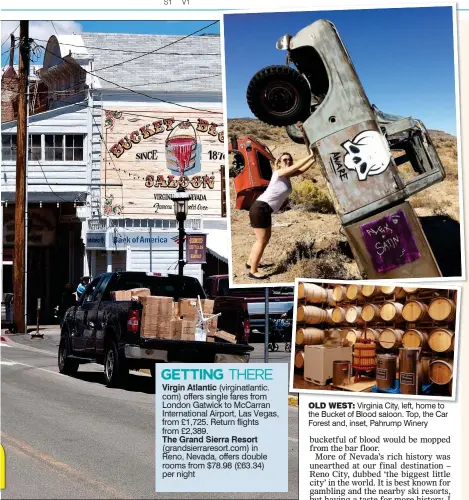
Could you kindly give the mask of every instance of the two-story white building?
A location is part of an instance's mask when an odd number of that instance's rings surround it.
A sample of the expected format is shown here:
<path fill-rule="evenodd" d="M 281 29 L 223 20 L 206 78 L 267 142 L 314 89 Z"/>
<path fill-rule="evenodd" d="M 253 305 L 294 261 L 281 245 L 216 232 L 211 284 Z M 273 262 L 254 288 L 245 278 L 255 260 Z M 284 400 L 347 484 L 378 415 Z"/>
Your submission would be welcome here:
<path fill-rule="evenodd" d="M 52 36 L 47 43 L 43 64 L 37 75 L 39 82 L 47 87 L 48 110 L 29 116 L 28 202 L 29 220 L 28 267 L 28 315 L 34 319 L 36 298 L 43 298 L 43 320 L 49 320 L 53 306 L 59 302 L 64 285 L 69 281 L 75 285 L 83 274 L 94 276 L 104 271 L 129 270 L 160 272 L 177 272 L 178 235 L 171 197 L 179 185 L 185 187 L 191 197 L 186 225 L 187 233 L 207 233 L 207 264 L 185 265 L 185 272 L 203 281 L 207 275 L 227 272 L 228 237 L 225 213 L 224 146 L 220 40 L 218 36 L 194 36 L 182 40 L 177 36 L 83 33 L 79 35 Z M 16 121 L 2 123 L 2 202 L 4 225 L 4 272 L 3 293 L 12 291 L 11 268 L 14 243 L 14 215 L 16 158 Z M 35 99 L 34 92 L 39 86 L 31 86 L 31 104 Z"/>

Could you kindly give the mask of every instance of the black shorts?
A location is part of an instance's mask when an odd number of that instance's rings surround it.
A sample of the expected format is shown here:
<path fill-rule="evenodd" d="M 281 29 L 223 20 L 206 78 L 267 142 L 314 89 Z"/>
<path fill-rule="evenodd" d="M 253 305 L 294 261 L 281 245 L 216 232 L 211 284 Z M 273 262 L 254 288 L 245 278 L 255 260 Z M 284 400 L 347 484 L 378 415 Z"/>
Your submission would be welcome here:
<path fill-rule="evenodd" d="M 270 228 L 272 224 L 272 220 L 271 215 L 273 211 L 269 204 L 262 201 L 255 201 L 250 209 L 249 215 L 250 219 L 251 227 L 256 228 L 261 228 L 266 229 Z"/>

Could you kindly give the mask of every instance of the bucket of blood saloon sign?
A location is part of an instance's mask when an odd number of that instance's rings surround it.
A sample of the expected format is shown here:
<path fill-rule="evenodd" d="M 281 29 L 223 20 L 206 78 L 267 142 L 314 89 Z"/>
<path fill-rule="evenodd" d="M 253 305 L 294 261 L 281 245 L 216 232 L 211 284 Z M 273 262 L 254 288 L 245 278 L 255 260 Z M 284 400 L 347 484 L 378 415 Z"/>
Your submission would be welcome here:
<path fill-rule="evenodd" d="M 224 168 L 224 134 L 221 114 L 191 111 L 187 112 L 182 108 L 176 107 L 173 112 L 162 112 L 157 109 L 122 109 L 106 110 L 103 117 L 105 144 L 102 153 L 102 178 L 105 184 L 122 183 L 123 187 L 103 186 L 102 193 L 104 215 L 110 216 L 123 214 L 130 217 L 157 217 L 161 215 L 174 215 L 173 194 L 179 186 L 184 187 L 191 197 L 189 204 L 189 215 L 201 215 L 220 216 L 222 208 L 221 168 Z"/>

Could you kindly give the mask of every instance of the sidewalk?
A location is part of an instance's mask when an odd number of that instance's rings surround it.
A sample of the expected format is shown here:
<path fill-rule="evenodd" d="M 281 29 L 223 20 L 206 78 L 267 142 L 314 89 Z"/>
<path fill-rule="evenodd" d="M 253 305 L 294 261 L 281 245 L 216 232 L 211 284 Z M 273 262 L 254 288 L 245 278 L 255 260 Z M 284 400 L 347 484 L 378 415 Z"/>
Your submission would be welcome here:
<path fill-rule="evenodd" d="M 57 325 L 39 325 L 39 333 L 50 336 L 60 336 L 60 325 L 56 324 Z M 23 333 L 12 333 L 6 328 L 1 328 L 1 335 L 10 335 L 13 337 L 17 335 L 26 335 Z M 27 334 L 30 335 L 36 333 L 37 327 L 36 325 L 29 325 L 27 328 Z"/>

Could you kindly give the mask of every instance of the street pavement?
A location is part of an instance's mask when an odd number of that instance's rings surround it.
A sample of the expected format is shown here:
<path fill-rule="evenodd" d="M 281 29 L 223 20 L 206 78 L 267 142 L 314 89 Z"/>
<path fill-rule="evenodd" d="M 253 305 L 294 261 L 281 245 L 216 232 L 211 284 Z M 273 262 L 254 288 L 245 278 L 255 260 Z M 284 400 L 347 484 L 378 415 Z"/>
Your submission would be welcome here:
<path fill-rule="evenodd" d="M 230 494 L 212 493 L 154 493 L 154 389 L 151 377 L 145 374 L 132 372 L 128 386 L 122 389 L 110 389 L 104 386 L 102 366 L 94 364 L 82 365 L 75 377 L 59 374 L 57 366 L 57 349 L 60 332 L 57 327 L 43 330 L 44 338 L 31 339 L 30 335 L 2 335 L 1 348 L 1 442 L 5 449 L 7 466 L 6 489 L 2 491 L 2 498 L 134 498 L 187 499 L 298 498 L 298 408 L 288 407 L 289 424 L 289 493 L 234 493 Z M 290 353 L 285 353 L 281 344 L 279 352 L 269 353 L 269 362 L 289 362 Z M 263 344 L 256 344 L 251 361 L 262 362 L 264 358 Z"/>

